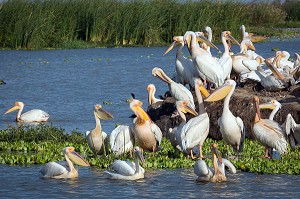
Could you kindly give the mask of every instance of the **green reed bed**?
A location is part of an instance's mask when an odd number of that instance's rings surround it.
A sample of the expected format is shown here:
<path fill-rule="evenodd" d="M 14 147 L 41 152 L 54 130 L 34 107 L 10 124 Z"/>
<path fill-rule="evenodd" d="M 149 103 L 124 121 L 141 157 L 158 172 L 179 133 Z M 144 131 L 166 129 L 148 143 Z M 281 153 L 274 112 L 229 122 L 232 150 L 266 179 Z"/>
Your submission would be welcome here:
<path fill-rule="evenodd" d="M 29 49 L 44 48 L 75 48 L 79 47 L 112 46 L 143 45 L 143 46 L 167 44 L 171 42 L 174 35 L 182 35 L 188 30 L 197 31 L 201 31 L 206 25 L 211 26 L 214 32 L 214 39 L 219 41 L 220 32 L 224 30 L 231 30 L 234 36 L 239 36 L 239 27 L 243 24 L 247 26 L 262 27 L 271 27 L 285 20 L 286 14 L 282 7 L 270 3 L 252 4 L 246 4 L 233 1 L 225 1 L 221 3 L 205 0 L 197 1 L 167 0 L 163 1 L 157 0 L 130 0 L 126 1 L 118 0 L 10 0 L 0 3 L 0 46 L 3 48 L 25 48 Z"/>
<path fill-rule="evenodd" d="M 11 127 L 8 129 L 0 131 L 0 164 L 16 165 L 37 164 L 44 164 L 50 161 L 54 161 L 65 160 L 61 152 L 64 147 L 69 146 L 74 146 L 77 151 L 86 158 L 93 167 L 106 168 L 116 159 L 131 159 L 128 153 L 118 158 L 107 149 L 107 155 L 95 156 L 89 148 L 85 139 L 82 133 L 75 131 L 67 133 L 62 129 L 47 125 L 39 125 L 35 126 L 29 126 Z M 238 170 L 249 172 L 262 173 L 285 174 L 300 174 L 300 154 L 299 149 L 293 151 L 289 148 L 288 154 L 282 155 L 282 160 L 270 160 L 263 158 L 265 150 L 266 149 L 255 140 L 245 139 L 245 150 L 241 153 L 238 161 L 231 160 Z M 150 153 L 146 152 L 144 155 L 146 160 L 144 167 L 150 169 L 159 169 L 192 168 L 195 162 L 171 146 L 169 140 L 163 138 L 162 143 L 162 150 L 156 152 L 154 156 Z M 210 148 L 211 143 L 217 143 L 218 148 L 223 155 L 226 154 L 226 148 L 223 141 L 217 141 L 207 138 L 203 147 L 203 151 L 207 158 L 206 162 L 212 167 Z M 233 154 L 232 149 L 230 154 Z"/>

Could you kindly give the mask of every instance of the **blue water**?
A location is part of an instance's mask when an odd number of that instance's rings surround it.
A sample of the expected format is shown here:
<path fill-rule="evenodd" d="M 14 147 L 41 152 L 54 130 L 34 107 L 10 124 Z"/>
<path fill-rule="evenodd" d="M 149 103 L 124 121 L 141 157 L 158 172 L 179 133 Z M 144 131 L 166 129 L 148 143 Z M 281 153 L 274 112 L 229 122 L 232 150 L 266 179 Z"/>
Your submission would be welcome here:
<path fill-rule="evenodd" d="M 130 98 L 132 93 L 144 103 L 143 107 L 147 109 L 147 92 L 146 88 L 149 83 L 155 84 L 157 88 L 157 95 L 163 95 L 168 88 L 166 84 L 151 75 L 152 67 L 160 67 L 171 77 L 174 69 L 175 49 L 163 58 L 162 54 L 168 47 L 157 47 L 151 48 L 140 47 L 136 48 L 109 48 L 66 50 L 38 50 L 34 51 L 6 50 L 0 51 L 0 78 L 7 83 L 0 86 L 0 129 L 5 129 L 10 125 L 15 125 L 15 113 L 3 114 L 16 101 L 23 101 L 25 105 L 24 112 L 36 108 L 42 109 L 50 114 L 49 124 L 64 128 L 68 133 L 75 129 L 81 132 L 93 129 L 95 125 L 93 113 L 93 106 L 97 103 L 110 102 L 102 106 L 113 115 L 114 119 L 107 121 L 101 121 L 103 130 L 109 134 L 115 127 L 116 123 L 128 124 L 132 122 L 129 117 L 132 113 L 126 100 Z M 208 183 L 195 183 L 192 169 L 160 170 L 146 171 L 145 179 L 135 182 L 112 181 L 104 178 L 100 169 L 79 167 L 79 178 L 74 180 L 52 180 L 40 178 L 39 170 L 42 165 L 32 165 L 27 167 L 0 165 L 0 198 L 64 198 L 121 197 L 132 198 L 136 197 L 157 198 L 209 198 L 213 197 L 238 198 L 300 198 L 300 176 L 284 175 L 262 175 L 239 172 L 235 174 L 228 174 L 228 182 L 218 184 Z M 291 56 L 296 52 L 300 51 L 300 39 L 293 39 L 284 41 L 274 40 L 270 42 L 256 44 L 257 53 L 265 57 L 273 56 L 275 52 L 270 49 L 277 48 L 290 52 Z M 233 51 L 237 53 L 237 46 L 233 46 Z"/>

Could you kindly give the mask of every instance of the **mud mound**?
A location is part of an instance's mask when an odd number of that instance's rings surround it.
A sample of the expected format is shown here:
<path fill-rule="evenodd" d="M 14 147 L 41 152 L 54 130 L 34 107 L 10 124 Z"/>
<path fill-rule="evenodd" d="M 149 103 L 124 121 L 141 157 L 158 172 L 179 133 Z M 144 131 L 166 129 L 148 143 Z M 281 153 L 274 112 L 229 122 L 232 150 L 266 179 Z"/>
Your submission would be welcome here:
<path fill-rule="evenodd" d="M 261 103 L 267 102 L 273 99 L 275 99 L 280 102 L 282 106 L 280 110 L 275 114 L 274 120 L 281 124 L 285 121 L 286 115 L 290 113 L 293 117 L 296 123 L 300 123 L 300 85 L 296 85 L 291 87 L 287 90 L 279 92 L 268 92 L 264 90 L 257 91 L 256 85 L 251 85 L 238 86 L 235 90 L 230 102 L 230 109 L 233 114 L 240 117 L 243 121 L 246 128 L 246 135 L 248 138 L 252 138 L 251 132 L 251 128 L 254 115 L 253 104 L 252 100 L 255 95 L 259 97 Z M 161 129 L 165 136 L 169 128 L 173 128 L 179 125 L 182 119 L 178 116 L 174 116 L 175 109 L 175 102 L 173 98 L 167 97 L 164 102 L 157 103 L 153 105 L 148 107 L 148 114 L 152 119 Z M 210 128 L 209 137 L 218 140 L 222 138 L 217 122 L 222 113 L 223 105 L 223 100 L 212 103 L 204 102 L 205 107 L 210 119 Z M 268 118 L 272 110 L 261 110 L 262 116 L 264 118 Z M 191 118 L 192 116 L 188 114 L 187 119 Z M 196 101 L 195 102 L 198 111 L 198 105 Z"/>

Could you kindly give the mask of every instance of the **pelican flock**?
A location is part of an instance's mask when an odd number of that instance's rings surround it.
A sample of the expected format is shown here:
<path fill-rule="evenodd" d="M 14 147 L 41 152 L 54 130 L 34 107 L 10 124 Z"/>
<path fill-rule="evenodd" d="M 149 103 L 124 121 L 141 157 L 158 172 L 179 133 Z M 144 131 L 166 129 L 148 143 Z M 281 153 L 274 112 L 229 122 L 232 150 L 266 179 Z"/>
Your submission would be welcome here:
<path fill-rule="evenodd" d="M 229 30 L 221 32 L 221 39 L 224 49 L 223 53 L 219 53 L 220 57 L 214 57 L 211 47 L 220 50 L 212 41 L 212 28 L 206 26 L 202 32 L 187 31 L 178 36 L 173 36 L 173 42 L 163 54 L 163 56 L 171 52 L 174 47 L 178 46 L 175 56 L 174 74 L 172 78 L 161 67 L 153 67 L 151 74 L 167 84 L 166 88 L 174 99 L 177 112 L 168 118 L 172 121 L 178 114 L 177 123 L 174 128 L 170 128 L 168 132 L 163 132 L 160 128 L 142 107 L 143 101 L 134 98 L 129 100 L 129 109 L 136 115 L 131 124 L 118 125 L 108 136 L 102 129 L 100 120 L 110 120 L 114 117 L 99 104 L 95 104 L 93 112 L 95 121 L 95 128 L 85 134 L 87 144 L 97 158 L 106 158 L 104 151 L 110 152 L 120 157 L 126 157 L 126 153 L 130 152 L 130 158 L 134 157 L 134 162 L 123 160 L 116 160 L 110 166 L 111 170 L 103 172 L 111 179 L 128 180 L 136 180 L 145 178 L 145 170 L 138 162 L 145 163 L 144 152 L 150 152 L 153 156 L 162 149 L 162 142 L 163 136 L 167 137 L 176 151 L 197 160 L 194 165 L 194 173 L 197 177 L 196 181 L 215 182 L 228 181 L 224 171 L 226 166 L 232 173 L 236 173 L 236 169 L 229 159 L 229 146 L 231 146 L 235 154 L 235 162 L 243 152 L 246 128 L 242 119 L 231 111 L 230 105 L 234 106 L 234 102 L 229 103 L 238 86 L 253 82 L 256 88 L 260 87 L 268 92 L 276 92 L 288 89 L 292 86 L 300 82 L 300 56 L 295 54 L 297 60 L 291 61 L 289 51 L 277 51 L 273 57 L 264 58 L 255 52 L 257 48 L 252 43 L 259 38 L 247 32 L 243 24 L 240 28 L 242 40 L 238 42 L 231 34 Z M 282 155 L 288 152 L 288 145 L 294 150 L 300 143 L 300 125 L 295 122 L 291 114 L 287 115 L 285 122 L 281 125 L 274 121 L 274 116 L 281 106 L 279 102 L 274 100 L 266 104 L 260 104 L 258 96 L 250 96 L 253 100 L 254 117 L 249 131 L 258 142 L 266 148 L 265 158 L 271 158 L 267 149 L 274 148 Z M 48 162 L 40 171 L 44 177 L 55 178 L 77 178 L 79 174 L 72 163 L 82 166 L 91 166 L 88 162 L 76 152 L 74 147 L 65 147 L 62 152 L 67 162 Z M 210 132 L 213 110 L 207 111 L 205 107 L 206 103 L 212 103 L 224 99 L 222 113 L 217 121 L 223 139 L 226 145 L 227 159 L 223 158 L 217 148 L 216 144 L 212 144 L 210 148 L 213 160 L 213 170 L 208 167 L 205 159 L 207 154 L 202 149 Z M 6 111 L 5 115 L 18 109 L 16 121 L 25 123 L 36 122 L 46 122 L 49 118 L 49 114 L 39 109 L 35 109 L 22 114 L 24 102 L 15 102 L 14 106 Z M 151 82 L 147 84 L 149 106 L 164 101 L 155 97 L 156 87 Z M 260 109 L 269 108 L 273 110 L 268 119 L 261 118 Z M 237 53 L 232 52 L 231 42 L 240 46 Z M 189 55 L 183 56 L 184 48 L 188 49 Z M 199 151 L 199 157 L 194 156 L 195 151 Z"/>

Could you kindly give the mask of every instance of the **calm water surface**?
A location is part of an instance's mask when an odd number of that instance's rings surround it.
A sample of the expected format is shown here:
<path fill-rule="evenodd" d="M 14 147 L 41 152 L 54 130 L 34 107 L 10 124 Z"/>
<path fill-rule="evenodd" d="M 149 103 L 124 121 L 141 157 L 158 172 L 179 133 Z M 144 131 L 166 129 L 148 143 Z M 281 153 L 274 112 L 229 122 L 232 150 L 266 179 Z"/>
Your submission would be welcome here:
<path fill-rule="evenodd" d="M 131 97 L 130 93 L 134 93 L 136 97 L 144 103 L 144 108 L 147 108 L 147 92 L 146 88 L 149 83 L 154 83 L 157 88 L 157 95 L 163 95 L 167 89 L 167 85 L 150 74 L 153 67 L 161 67 L 170 77 L 174 68 L 175 50 L 170 52 L 166 57 L 161 57 L 167 47 L 141 48 L 111 48 L 66 50 L 12 51 L 0 51 L 0 78 L 7 83 L 0 86 L 0 129 L 5 129 L 10 125 L 15 125 L 15 112 L 7 115 L 2 114 L 17 101 L 23 101 L 25 105 L 24 112 L 38 107 L 51 115 L 49 123 L 64 128 L 68 133 L 76 129 L 82 133 L 95 127 L 93 112 L 93 107 L 95 103 L 111 102 L 103 107 L 114 115 L 114 119 L 101 122 L 104 131 L 109 134 L 114 128 L 116 123 L 128 124 L 132 122 L 129 117 L 132 113 L 126 100 Z M 40 178 L 39 172 L 40 166 L 34 166 L 24 167 L 0 165 L 0 198 L 65 198 L 69 197 L 84 198 L 113 196 L 130 198 L 142 196 L 152 198 L 180 198 L 185 197 L 192 198 L 201 197 L 256 198 L 267 197 L 272 198 L 276 197 L 281 198 L 300 198 L 300 176 L 282 175 L 261 175 L 239 172 L 233 175 L 228 174 L 229 182 L 218 184 L 194 182 L 193 169 L 185 170 L 180 169 L 172 170 L 163 170 L 147 171 L 146 179 L 136 182 L 124 182 L 107 180 L 102 176 L 103 171 L 92 168 L 79 168 L 79 178 L 75 180 L 47 180 Z M 289 51 L 292 57 L 295 52 L 300 52 L 300 38 L 282 41 L 275 40 L 271 42 L 256 44 L 257 53 L 265 57 L 274 56 L 273 48 Z M 232 51 L 237 52 L 236 45 Z"/>

